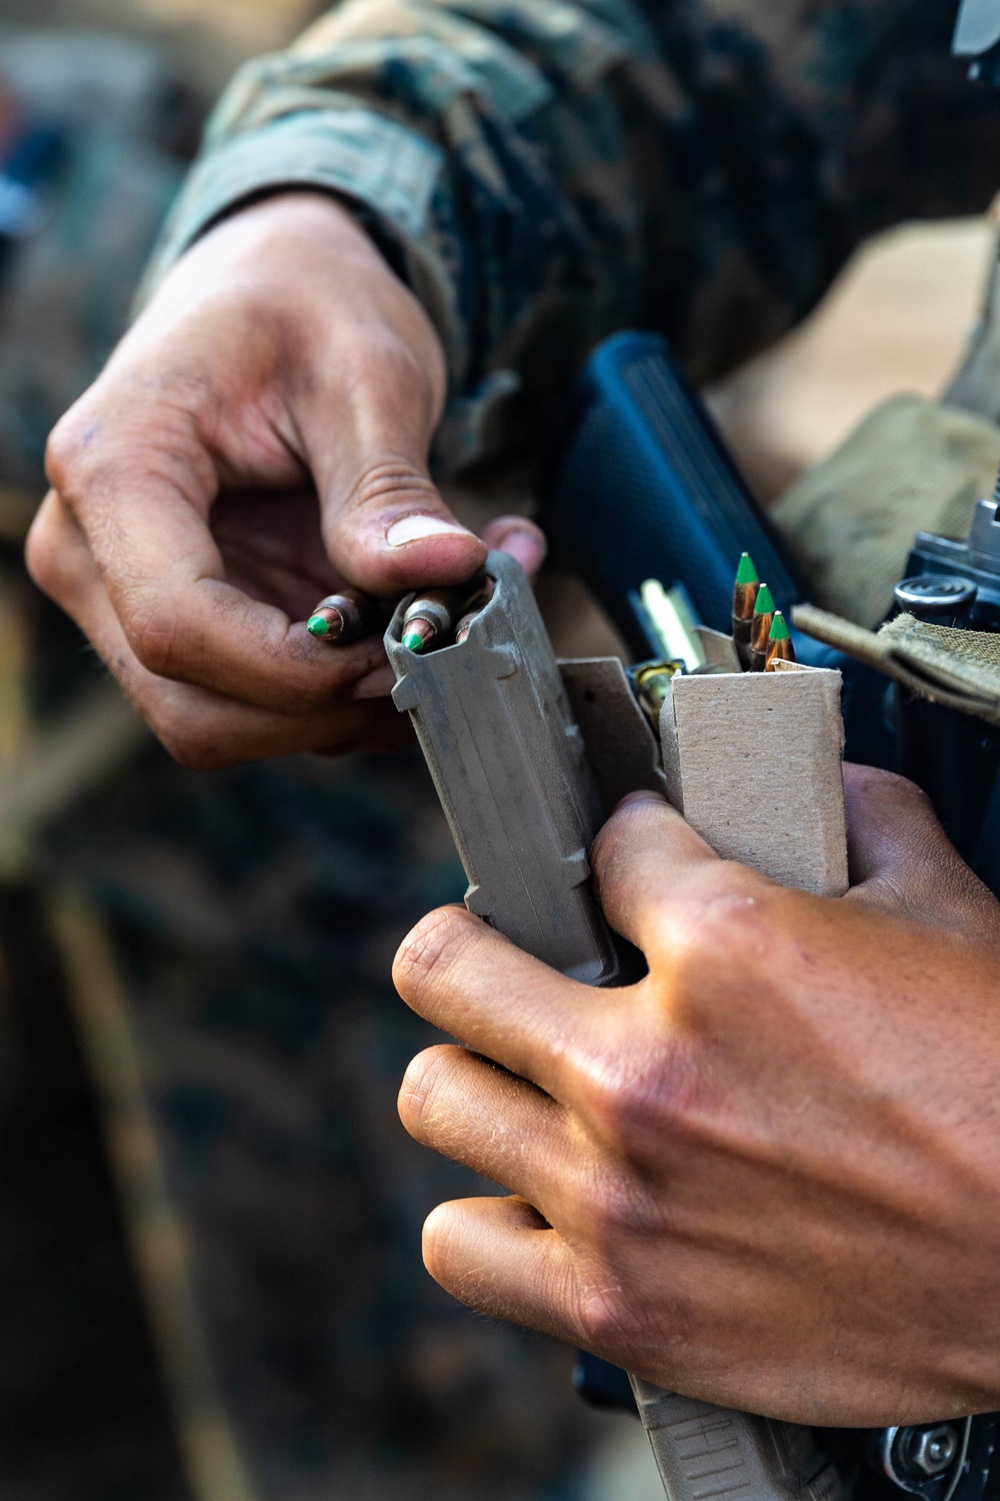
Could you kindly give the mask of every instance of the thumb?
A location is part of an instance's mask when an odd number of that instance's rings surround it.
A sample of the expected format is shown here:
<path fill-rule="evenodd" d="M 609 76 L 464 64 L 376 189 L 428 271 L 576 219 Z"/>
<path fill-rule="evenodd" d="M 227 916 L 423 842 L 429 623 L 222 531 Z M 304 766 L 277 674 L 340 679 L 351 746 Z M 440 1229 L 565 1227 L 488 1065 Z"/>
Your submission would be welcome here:
<path fill-rule="evenodd" d="M 849 764 L 844 766 L 852 888 L 847 897 L 918 919 L 963 928 L 977 928 L 988 906 L 995 923 L 996 900 L 963 862 L 948 839 L 928 798 L 915 784 L 891 773 Z"/>
<path fill-rule="evenodd" d="M 413 457 L 384 450 L 367 456 L 358 467 L 356 477 L 343 496 L 328 496 L 322 507 L 324 538 L 331 561 L 349 581 L 379 597 L 394 597 L 412 588 L 452 585 L 466 580 L 485 564 L 488 547 L 453 515 L 423 466 Z"/>
<path fill-rule="evenodd" d="M 308 431 L 304 433 L 308 461 L 318 487 L 324 540 L 331 562 L 350 582 L 377 596 L 392 597 L 412 588 L 460 584 L 485 563 L 487 547 L 452 514 L 430 477 L 427 460 L 431 439 L 442 413 L 444 376 L 436 352 L 382 318 L 376 331 L 365 323 L 342 360 L 334 363 L 324 401 L 309 401 Z"/>

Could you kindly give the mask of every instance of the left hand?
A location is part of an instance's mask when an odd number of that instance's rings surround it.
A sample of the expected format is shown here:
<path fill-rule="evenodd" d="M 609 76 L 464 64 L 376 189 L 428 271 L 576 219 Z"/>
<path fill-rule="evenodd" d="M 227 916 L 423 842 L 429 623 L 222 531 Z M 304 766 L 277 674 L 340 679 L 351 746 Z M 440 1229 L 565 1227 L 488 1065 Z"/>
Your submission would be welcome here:
<path fill-rule="evenodd" d="M 52 487 L 29 533 L 26 557 L 34 581 L 75 620 L 170 753 L 188 768 L 211 769 L 289 753 L 383 748 L 408 732 L 388 698 L 394 682 L 378 630 L 352 645 L 329 646 L 310 637 L 305 622 L 319 599 L 349 583 L 389 603 L 411 589 L 460 584 L 482 566 L 489 546 L 513 552 L 529 573 L 543 563 L 546 541 L 533 523 L 512 516 L 496 522 L 479 539 L 454 517 L 429 476 L 428 450 L 446 400 L 446 357 L 428 316 L 345 206 L 323 192 L 289 191 L 252 204 L 217 223 L 177 261 L 92 386 L 58 424 L 48 443 L 47 468 Z"/>
<path fill-rule="evenodd" d="M 627 801 L 600 835 L 591 863 L 608 920 L 646 954 L 650 974 L 634 988 L 596 992 L 547 969 L 460 908 L 433 913 L 406 941 L 396 961 L 396 986 L 413 1009 L 469 1046 L 431 1048 L 410 1065 L 399 1100 L 403 1122 L 416 1139 L 494 1179 L 517 1196 L 444 1204 L 427 1219 L 423 1252 L 431 1275 L 478 1311 L 531 1325 L 694 1398 L 803 1423 L 850 1427 L 928 1421 L 1000 1406 L 1000 906 L 956 856 L 921 792 L 896 777 L 847 767 L 854 884 L 847 898 L 829 901 L 782 889 L 748 869 L 721 861 L 666 803 L 646 795 Z"/>

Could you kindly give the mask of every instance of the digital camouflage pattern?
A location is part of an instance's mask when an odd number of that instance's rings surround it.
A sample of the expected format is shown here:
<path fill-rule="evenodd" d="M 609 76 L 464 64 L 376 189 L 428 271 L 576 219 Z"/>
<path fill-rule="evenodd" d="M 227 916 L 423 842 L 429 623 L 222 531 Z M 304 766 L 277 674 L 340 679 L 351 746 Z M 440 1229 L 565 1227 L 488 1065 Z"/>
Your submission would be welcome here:
<path fill-rule="evenodd" d="M 663 330 L 699 381 L 715 378 L 783 333 L 812 306 L 862 237 L 901 218 L 982 211 L 1000 186 L 1000 113 L 990 92 L 970 85 L 964 64 L 949 55 L 955 7 L 931 0 L 345 0 L 286 52 L 244 67 L 213 115 L 201 158 L 171 218 L 151 281 L 213 220 L 253 194 L 295 184 L 332 190 L 351 199 L 426 306 L 448 352 L 453 396 L 438 445 L 439 473 L 534 447 L 578 363 L 601 335 L 631 322 Z"/>

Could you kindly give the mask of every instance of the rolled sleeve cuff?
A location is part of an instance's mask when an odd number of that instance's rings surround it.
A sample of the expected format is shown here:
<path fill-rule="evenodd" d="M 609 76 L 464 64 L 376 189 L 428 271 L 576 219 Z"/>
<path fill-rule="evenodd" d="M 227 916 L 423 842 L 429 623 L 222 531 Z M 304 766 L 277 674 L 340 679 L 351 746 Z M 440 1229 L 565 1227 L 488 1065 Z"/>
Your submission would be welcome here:
<path fill-rule="evenodd" d="M 348 200 L 381 249 L 421 302 L 439 334 L 448 360 L 452 390 L 446 417 L 435 444 L 435 467 L 445 476 L 482 460 L 497 441 L 487 441 L 499 414 L 521 383 L 510 371 L 488 377 L 474 392 L 465 390 L 465 341 L 451 277 L 435 245 L 432 206 L 445 165 L 445 154 L 433 143 L 374 111 L 360 107 L 296 113 L 247 129 L 215 145 L 196 163 L 166 223 L 136 299 L 136 310 L 141 309 L 174 263 L 217 221 L 255 198 L 295 188 L 324 190 Z"/>
<path fill-rule="evenodd" d="M 412 246 L 426 231 L 430 206 L 444 162 L 444 153 L 434 144 L 370 109 L 347 108 L 295 114 L 240 133 L 215 147 L 195 165 L 169 217 L 139 293 L 140 307 L 172 265 L 210 226 L 245 201 L 281 189 L 314 188 L 347 197 L 369 212 L 391 237 L 395 235 Z"/>

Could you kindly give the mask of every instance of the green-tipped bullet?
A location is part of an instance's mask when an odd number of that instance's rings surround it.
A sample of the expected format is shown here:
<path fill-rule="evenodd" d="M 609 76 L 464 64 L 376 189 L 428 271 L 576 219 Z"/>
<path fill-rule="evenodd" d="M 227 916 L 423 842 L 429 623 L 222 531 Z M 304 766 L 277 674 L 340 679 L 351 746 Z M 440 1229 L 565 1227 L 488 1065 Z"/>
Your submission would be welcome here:
<path fill-rule="evenodd" d="M 743 552 L 736 576 L 736 582 L 737 586 L 759 585 L 760 579 L 752 559 L 749 553 Z"/>
<path fill-rule="evenodd" d="M 768 639 L 772 642 L 790 640 L 790 633 L 781 611 L 776 611 L 774 617 Z"/>
<path fill-rule="evenodd" d="M 749 554 L 743 552 L 735 579 L 732 614 L 733 638 L 744 671 L 749 667 L 753 616 L 760 585 L 757 571 Z"/>
<path fill-rule="evenodd" d="M 774 671 L 774 663 L 780 660 L 795 662 L 795 652 L 788 627 L 781 612 L 776 610 L 769 634 L 765 671 Z"/>
<path fill-rule="evenodd" d="M 457 623 L 471 612 L 482 608 L 490 597 L 491 587 L 484 572 L 480 572 L 465 584 L 457 587 L 430 590 L 414 599 L 407 609 L 403 620 L 401 642 L 403 646 L 417 653 L 435 650 L 453 641 Z"/>
<path fill-rule="evenodd" d="M 775 613 L 775 603 L 770 590 L 766 583 L 762 583 L 758 591 L 752 623 L 750 649 L 750 671 L 765 671 L 770 632 Z"/>
<path fill-rule="evenodd" d="M 314 638 L 329 644 L 349 645 L 377 629 L 382 612 L 378 602 L 360 591 L 345 587 L 341 592 L 328 596 L 317 604 L 307 623 L 307 629 Z"/>
<path fill-rule="evenodd" d="M 755 605 L 755 615 L 760 616 L 764 615 L 773 616 L 775 612 L 775 603 L 769 587 L 766 583 L 761 583 Z"/>

